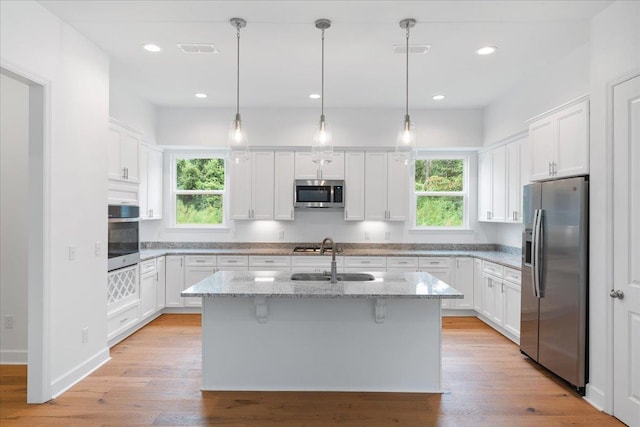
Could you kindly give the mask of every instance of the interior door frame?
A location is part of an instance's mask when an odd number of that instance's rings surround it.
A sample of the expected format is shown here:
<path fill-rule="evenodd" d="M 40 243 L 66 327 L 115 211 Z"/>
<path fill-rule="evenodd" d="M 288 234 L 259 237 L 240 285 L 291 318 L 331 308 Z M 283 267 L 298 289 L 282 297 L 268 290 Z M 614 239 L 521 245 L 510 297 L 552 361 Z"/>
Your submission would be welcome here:
<path fill-rule="evenodd" d="M 4 58 L 0 58 L 0 67 L 7 76 L 23 82 L 29 86 L 29 180 L 34 179 L 33 154 L 40 158 L 41 175 L 35 175 L 42 187 L 37 187 L 38 194 L 34 204 L 29 204 L 30 211 L 28 222 L 29 228 L 37 231 L 28 234 L 28 279 L 27 284 L 28 330 L 27 364 L 28 368 L 27 381 L 27 403 L 44 403 L 52 398 L 51 375 L 50 309 L 51 281 L 51 128 L 52 121 L 51 94 L 51 81 L 38 73 Z M 34 247 L 42 249 L 34 252 Z M 36 207 L 36 213 L 30 208 Z M 31 183 L 28 191 L 32 190 Z"/>
<path fill-rule="evenodd" d="M 613 225 L 614 211 L 613 205 L 614 201 L 614 184 L 613 179 L 614 169 L 614 114 L 613 107 L 615 87 L 640 75 L 640 69 L 636 69 L 608 82 L 606 86 L 606 109 L 605 132 L 605 153 L 606 157 L 605 180 L 606 196 L 605 211 L 605 225 L 606 229 L 605 248 L 605 279 L 609 285 L 604 290 L 603 297 L 607 302 L 605 306 L 606 354 L 606 371 L 607 377 L 605 395 L 605 412 L 614 415 L 614 312 L 614 300 L 608 295 L 614 280 L 613 259 L 614 240 L 613 235 L 614 229 Z"/>

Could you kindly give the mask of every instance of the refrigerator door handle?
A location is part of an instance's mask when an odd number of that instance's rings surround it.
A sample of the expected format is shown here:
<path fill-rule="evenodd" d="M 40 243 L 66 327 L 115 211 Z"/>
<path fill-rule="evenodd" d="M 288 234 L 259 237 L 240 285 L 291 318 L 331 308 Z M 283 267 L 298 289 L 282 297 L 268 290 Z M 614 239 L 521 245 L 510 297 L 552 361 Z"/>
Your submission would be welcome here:
<path fill-rule="evenodd" d="M 532 266 L 533 275 L 534 295 L 538 298 L 542 298 L 540 280 L 541 282 L 541 262 L 543 242 L 543 209 L 536 209 L 534 225 L 533 248 L 533 258 L 534 262 Z"/>
<path fill-rule="evenodd" d="M 537 235 L 536 237 L 537 229 L 537 221 L 538 211 L 536 208 L 533 212 L 533 214 L 532 241 L 531 239 L 532 244 L 531 253 L 532 253 L 531 260 L 531 278 L 532 290 L 535 297 L 537 297 L 536 287 L 535 282 L 536 284 L 536 245 Z"/>

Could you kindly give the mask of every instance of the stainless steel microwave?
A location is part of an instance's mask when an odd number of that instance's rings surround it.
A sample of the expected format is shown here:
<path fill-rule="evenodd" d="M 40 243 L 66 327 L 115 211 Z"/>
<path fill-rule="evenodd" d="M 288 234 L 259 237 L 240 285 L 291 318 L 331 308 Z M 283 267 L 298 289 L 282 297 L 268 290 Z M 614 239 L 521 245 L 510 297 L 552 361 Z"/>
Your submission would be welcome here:
<path fill-rule="evenodd" d="M 344 180 L 295 180 L 294 189 L 294 207 L 299 208 L 344 208 Z"/>

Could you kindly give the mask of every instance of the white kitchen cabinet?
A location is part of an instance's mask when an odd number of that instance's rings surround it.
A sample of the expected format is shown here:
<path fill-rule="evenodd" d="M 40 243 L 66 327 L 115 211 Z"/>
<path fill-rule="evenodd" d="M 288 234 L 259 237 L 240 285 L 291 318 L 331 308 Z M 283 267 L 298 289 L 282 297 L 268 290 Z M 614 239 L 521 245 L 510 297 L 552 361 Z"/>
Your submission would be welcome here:
<path fill-rule="evenodd" d="M 217 271 L 247 271 L 249 263 L 248 256 L 236 255 L 218 255 L 217 258 Z"/>
<path fill-rule="evenodd" d="M 506 205 L 506 147 L 503 145 L 479 154 L 479 188 L 478 192 L 479 210 L 479 221 L 488 221 L 503 222 L 505 219 Z"/>
<path fill-rule="evenodd" d="M 162 150 L 156 147 L 150 145 L 142 144 L 140 151 L 140 216 L 142 220 L 157 219 L 162 219 L 162 199 L 163 159 Z"/>
<path fill-rule="evenodd" d="M 295 151 L 295 179 L 314 179 L 337 180 L 343 180 L 345 177 L 345 156 L 343 152 L 335 152 L 334 151 L 332 161 L 321 165 L 312 161 L 312 152 Z"/>
<path fill-rule="evenodd" d="M 139 173 L 139 148 L 142 137 L 140 133 L 118 121 L 111 118 L 109 127 L 108 148 L 108 178 L 112 180 L 137 184 L 140 182 Z"/>
<path fill-rule="evenodd" d="M 344 219 L 348 221 L 355 220 L 364 220 L 365 204 L 365 156 L 364 152 L 345 152 L 345 200 Z"/>
<path fill-rule="evenodd" d="M 184 303 L 183 299 L 180 295 L 185 288 L 184 273 L 184 257 L 182 256 L 169 255 L 165 257 L 166 259 L 166 270 L 165 274 L 166 280 L 165 287 L 166 291 L 165 302 L 165 306 L 169 308 L 174 307 L 183 307 Z"/>
<path fill-rule="evenodd" d="M 452 286 L 451 263 L 451 258 L 447 257 L 419 257 L 419 270 L 430 274 L 447 284 Z M 443 299 L 440 306 L 444 309 L 450 309 L 454 308 L 452 301 L 454 300 Z"/>
<path fill-rule="evenodd" d="M 503 303 L 503 296 L 502 279 L 485 272 L 483 274 L 483 307 L 482 314 L 498 325 L 502 325 L 503 321 L 503 312 L 504 308 Z"/>
<path fill-rule="evenodd" d="M 586 96 L 577 99 L 533 118 L 529 120 L 529 144 L 531 181 L 536 181 L 589 174 L 589 101 Z"/>
<path fill-rule="evenodd" d="M 387 271 L 387 261 L 386 257 L 374 256 L 348 256 L 344 258 L 344 272 L 382 272 Z"/>
<path fill-rule="evenodd" d="M 454 278 L 452 286 L 462 292 L 464 295 L 464 299 L 449 300 L 453 308 L 461 310 L 474 310 L 474 259 L 467 257 L 458 257 L 455 259 L 454 274 Z"/>
<path fill-rule="evenodd" d="M 156 312 L 157 300 L 157 273 L 155 269 L 151 272 L 141 275 L 140 282 L 140 307 L 141 319 L 144 319 Z"/>
<path fill-rule="evenodd" d="M 419 257 L 387 257 L 387 271 L 395 271 L 414 272 L 418 271 L 419 267 Z"/>
<path fill-rule="evenodd" d="M 409 214 L 409 199 L 411 168 L 401 162 L 395 161 L 392 154 L 380 152 L 367 152 L 365 163 L 365 220 L 407 221 Z"/>
<path fill-rule="evenodd" d="M 515 284 L 503 279 L 503 302 L 504 306 L 503 310 L 504 316 L 504 328 L 518 338 L 520 337 L 520 324 L 521 302 L 521 289 L 520 285 Z"/>
<path fill-rule="evenodd" d="M 109 272 L 107 276 L 107 339 L 111 340 L 136 324 L 140 318 L 140 290 L 139 267 L 138 264 Z"/>
<path fill-rule="evenodd" d="M 289 271 L 291 268 L 291 256 L 249 256 L 249 271 Z"/>
<path fill-rule="evenodd" d="M 474 284 L 474 309 L 477 313 L 481 313 L 483 309 L 483 279 L 482 260 L 478 259 L 474 259 L 474 278 L 473 276 Z"/>
<path fill-rule="evenodd" d="M 311 255 L 291 256 L 291 272 L 306 272 L 319 273 L 327 271 L 330 271 L 331 261 L 331 255 L 329 251 L 324 255 L 321 256 Z M 344 267 L 344 256 L 336 256 L 336 265 L 338 272 L 343 271 Z"/>
<path fill-rule="evenodd" d="M 230 171 L 231 210 L 230 214 L 232 220 L 269 220 L 274 218 L 274 151 L 257 151 L 251 153 L 250 159 L 246 162 L 230 163 L 229 167 Z"/>
<path fill-rule="evenodd" d="M 527 168 L 528 147 L 527 140 L 527 136 L 506 145 L 506 218 L 505 222 L 522 223 L 522 217 L 523 186 L 528 184 L 528 173 L 523 173 L 523 169 Z M 527 176 L 526 180 L 523 180 L 522 176 Z"/>
<path fill-rule="evenodd" d="M 156 310 L 162 310 L 165 306 L 165 300 L 166 290 L 165 288 L 166 284 L 166 280 L 165 276 L 166 272 L 166 261 L 164 256 L 157 258 L 157 266 L 156 264 L 157 272 L 157 289 Z"/>
<path fill-rule="evenodd" d="M 194 285 L 200 281 L 215 273 L 216 268 L 212 266 L 203 266 L 187 265 L 185 269 L 184 283 L 185 281 L 184 290 Z M 185 307 L 202 307 L 202 297 L 183 297 Z"/>
<path fill-rule="evenodd" d="M 275 151 L 274 188 L 274 220 L 294 220 L 294 179 L 295 159 L 293 151 Z"/>

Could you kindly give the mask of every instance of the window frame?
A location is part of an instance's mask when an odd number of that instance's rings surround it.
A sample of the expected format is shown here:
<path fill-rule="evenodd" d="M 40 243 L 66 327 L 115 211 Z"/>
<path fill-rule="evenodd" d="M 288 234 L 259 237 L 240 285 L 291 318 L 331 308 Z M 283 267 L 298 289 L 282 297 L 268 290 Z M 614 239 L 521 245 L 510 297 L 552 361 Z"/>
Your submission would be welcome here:
<path fill-rule="evenodd" d="M 419 153 L 416 157 L 416 161 L 421 160 L 463 160 L 463 168 L 462 191 L 415 191 L 415 165 L 413 165 L 411 173 L 411 212 L 412 230 L 421 231 L 469 231 L 469 203 L 470 199 L 469 192 L 470 179 L 469 175 L 470 169 L 470 154 L 466 153 L 443 153 L 433 152 L 431 153 Z M 459 226 L 425 226 L 417 224 L 417 201 L 419 196 L 432 196 L 439 197 L 454 196 L 463 198 L 463 212 L 462 224 Z"/>
<path fill-rule="evenodd" d="M 171 228 L 182 229 L 191 229 L 223 230 L 228 229 L 229 212 L 228 210 L 229 164 L 225 152 L 173 152 L 170 156 L 170 180 Z M 221 159 L 224 163 L 224 172 L 225 176 L 224 183 L 224 190 L 177 190 L 177 161 L 183 159 Z M 180 195 L 222 195 L 222 222 L 219 224 L 177 224 L 177 197 Z"/>

